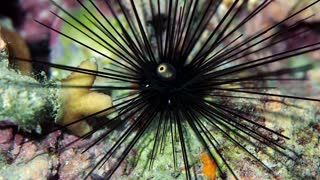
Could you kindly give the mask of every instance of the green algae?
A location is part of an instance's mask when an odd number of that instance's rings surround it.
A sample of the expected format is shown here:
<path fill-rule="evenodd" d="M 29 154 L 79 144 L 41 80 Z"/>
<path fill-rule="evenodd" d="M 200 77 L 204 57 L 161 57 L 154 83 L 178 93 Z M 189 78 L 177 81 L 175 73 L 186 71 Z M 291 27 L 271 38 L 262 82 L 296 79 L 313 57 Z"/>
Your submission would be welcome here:
<path fill-rule="evenodd" d="M 45 85 L 41 84 L 33 78 L 28 76 L 23 75 L 19 72 L 15 70 L 8 68 L 8 62 L 7 57 L 2 50 L 0 64 L 0 110 L 0 121 L 8 121 L 18 125 L 19 129 L 29 132 L 34 130 L 39 133 L 41 132 L 41 124 L 45 124 L 49 122 L 48 121 L 58 117 L 59 113 L 60 106 L 59 99 L 59 90 L 56 88 L 49 88 Z"/>

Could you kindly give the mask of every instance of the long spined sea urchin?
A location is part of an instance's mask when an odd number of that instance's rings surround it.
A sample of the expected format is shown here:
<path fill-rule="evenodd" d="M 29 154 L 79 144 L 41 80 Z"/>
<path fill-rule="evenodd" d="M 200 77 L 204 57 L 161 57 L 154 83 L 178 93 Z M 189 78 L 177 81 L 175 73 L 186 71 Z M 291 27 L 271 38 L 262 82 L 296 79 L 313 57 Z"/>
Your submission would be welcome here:
<path fill-rule="evenodd" d="M 237 99 L 244 99 L 249 102 L 265 98 L 284 98 L 305 101 L 320 101 L 316 99 L 291 95 L 282 95 L 273 91 L 277 87 L 270 87 L 271 82 L 285 80 L 289 76 L 293 80 L 302 80 L 296 77 L 294 73 L 309 70 L 310 66 L 292 68 L 282 67 L 275 69 L 267 68 L 267 65 L 320 49 L 320 43 L 306 44 L 272 54 L 264 53 L 282 43 L 304 32 L 292 32 L 297 23 L 292 23 L 293 19 L 297 22 L 303 22 L 313 14 L 297 20 L 297 16 L 317 4 L 320 0 L 307 2 L 304 7 L 293 12 L 284 19 L 252 34 L 247 34 L 243 29 L 256 16 L 272 3 L 272 0 L 265 0 L 258 3 L 250 12 L 246 12 L 248 1 L 235 0 L 226 8 L 221 0 L 152 0 L 146 1 L 118 0 L 113 3 L 107 0 L 103 1 L 111 13 L 109 16 L 105 15 L 96 2 L 90 0 L 86 3 L 78 1 L 84 12 L 85 22 L 54 2 L 53 3 L 65 14 L 67 18 L 54 14 L 85 37 L 105 49 L 105 51 L 98 51 L 79 39 L 53 28 L 49 25 L 37 22 L 108 59 L 111 63 L 111 68 L 105 68 L 105 71 L 95 71 L 33 60 L 32 62 L 70 71 L 96 75 L 108 81 L 112 80 L 112 85 L 95 85 L 91 88 L 121 91 L 121 95 L 112 107 L 94 114 L 108 112 L 111 116 L 107 119 L 97 121 L 97 126 L 78 139 L 88 138 L 98 130 L 105 129 L 84 151 L 106 139 L 114 132 L 118 133 L 117 139 L 87 175 L 89 176 L 113 157 L 117 158 L 104 177 L 109 179 L 116 171 L 132 149 L 141 144 L 153 147 L 149 151 L 148 167 L 152 168 L 165 149 L 171 149 L 172 162 L 167 162 L 176 170 L 182 167 L 187 179 L 197 178 L 193 169 L 196 157 L 192 156 L 191 150 L 196 146 L 216 161 L 219 178 L 239 178 L 238 170 L 231 162 L 229 153 L 224 144 L 229 143 L 261 166 L 272 176 L 276 176 L 277 172 L 266 164 L 251 148 L 262 145 L 268 149 L 261 152 L 268 155 L 270 150 L 292 161 L 300 157 L 292 149 L 270 137 L 275 136 L 282 139 L 290 139 L 278 130 L 270 128 L 257 121 L 257 114 L 238 107 L 246 107 Z M 93 116 L 91 115 L 64 126 L 64 128 Z M 286 29 L 280 29 L 280 25 L 287 25 Z M 13 57 L 22 61 L 30 60 Z M 151 140 L 143 141 L 150 136 Z M 99 15 L 93 14 L 94 9 Z"/>

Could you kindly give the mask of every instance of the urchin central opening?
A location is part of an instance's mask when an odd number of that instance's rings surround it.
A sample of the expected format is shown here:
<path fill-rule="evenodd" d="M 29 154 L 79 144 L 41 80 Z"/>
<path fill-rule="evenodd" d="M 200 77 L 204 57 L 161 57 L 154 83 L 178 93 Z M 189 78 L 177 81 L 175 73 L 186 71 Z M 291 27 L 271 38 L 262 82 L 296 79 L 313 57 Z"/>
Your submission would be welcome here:
<path fill-rule="evenodd" d="M 161 63 L 157 66 L 156 73 L 157 71 L 157 76 L 162 80 L 167 81 L 171 81 L 175 79 L 176 77 L 176 71 L 175 67 L 168 63 Z"/>

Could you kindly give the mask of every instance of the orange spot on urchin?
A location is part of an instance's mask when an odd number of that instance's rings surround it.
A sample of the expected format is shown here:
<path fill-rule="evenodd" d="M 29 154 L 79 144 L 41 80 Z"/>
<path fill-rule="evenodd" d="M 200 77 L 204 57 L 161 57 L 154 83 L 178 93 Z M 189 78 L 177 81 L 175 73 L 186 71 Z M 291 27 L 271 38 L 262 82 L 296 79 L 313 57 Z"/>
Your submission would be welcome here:
<path fill-rule="evenodd" d="M 216 178 L 216 168 L 217 168 L 215 160 L 208 154 L 204 152 L 204 153 L 201 154 L 201 160 L 203 164 L 203 168 L 202 172 L 208 179 L 213 180 Z"/>

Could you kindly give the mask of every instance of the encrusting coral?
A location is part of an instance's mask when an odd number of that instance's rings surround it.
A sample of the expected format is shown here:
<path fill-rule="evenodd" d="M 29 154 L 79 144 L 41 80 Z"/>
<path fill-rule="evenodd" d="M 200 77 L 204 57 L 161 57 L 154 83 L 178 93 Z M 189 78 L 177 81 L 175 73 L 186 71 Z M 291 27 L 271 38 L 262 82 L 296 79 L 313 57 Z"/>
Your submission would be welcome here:
<path fill-rule="evenodd" d="M 6 48 L 12 56 L 17 57 L 28 59 L 31 57 L 29 50 L 25 42 L 20 35 L 15 32 L 11 31 L 8 29 L 0 25 L 0 50 L 4 48 Z M 17 67 L 14 67 L 18 69 L 19 69 L 22 74 L 30 74 L 32 70 L 32 66 L 30 63 L 21 61 L 19 62 L 9 62 L 12 64 Z"/>
<path fill-rule="evenodd" d="M 41 84 L 32 77 L 23 75 L 19 72 L 9 68 L 7 47 L 5 41 L 0 37 L 1 54 L 0 65 L 0 91 L 1 95 L 0 100 L 0 121 L 17 125 L 22 130 L 30 132 L 34 130 L 40 133 L 41 131 L 41 124 L 45 124 L 47 119 L 55 119 L 59 124 L 64 125 L 80 119 L 81 118 L 110 107 L 113 104 L 110 96 L 90 90 L 91 87 L 95 80 L 95 75 L 89 75 L 75 72 L 60 82 L 47 82 Z M 68 127 L 76 135 L 80 136 L 90 131 L 91 127 L 84 121 L 80 122 Z M 92 70 L 97 70 L 97 66 L 95 62 L 91 60 L 81 62 L 80 68 Z M 84 86 L 87 88 L 76 88 L 70 86 Z M 58 84 L 62 84 L 65 88 L 60 88 Z M 102 113 L 96 116 L 103 116 L 107 113 Z"/>
<path fill-rule="evenodd" d="M 63 110 L 64 115 L 61 120 L 58 121 L 59 124 L 64 125 L 68 124 L 95 113 L 108 108 L 112 106 L 112 100 L 110 96 L 95 91 L 91 91 L 90 88 L 93 84 L 96 77 L 92 75 L 85 74 L 83 73 L 74 72 L 66 78 L 61 81 L 64 86 L 71 86 L 63 89 L 62 88 Z M 79 136 L 83 135 L 91 131 L 90 125 L 85 121 L 81 121 L 68 127 L 73 133 Z M 95 62 L 91 60 L 87 60 L 80 64 L 79 68 L 91 70 L 97 70 L 97 66 Z M 104 112 L 97 115 L 98 116 L 103 116 L 108 112 Z M 83 86 L 81 87 L 71 87 L 73 86 Z"/>

